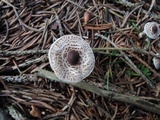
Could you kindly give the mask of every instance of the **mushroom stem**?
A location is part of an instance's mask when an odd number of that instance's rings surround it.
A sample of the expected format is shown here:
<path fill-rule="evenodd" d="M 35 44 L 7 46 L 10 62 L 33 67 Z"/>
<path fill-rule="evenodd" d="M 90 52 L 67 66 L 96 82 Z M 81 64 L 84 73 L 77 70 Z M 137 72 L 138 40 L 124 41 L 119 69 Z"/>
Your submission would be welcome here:
<path fill-rule="evenodd" d="M 140 34 L 139 32 L 139 36 L 138 34 L 139 38 L 142 38 L 145 34 L 143 30 Z"/>
<path fill-rule="evenodd" d="M 156 25 L 153 25 L 151 28 L 152 31 L 155 35 L 157 33 L 158 29 Z"/>

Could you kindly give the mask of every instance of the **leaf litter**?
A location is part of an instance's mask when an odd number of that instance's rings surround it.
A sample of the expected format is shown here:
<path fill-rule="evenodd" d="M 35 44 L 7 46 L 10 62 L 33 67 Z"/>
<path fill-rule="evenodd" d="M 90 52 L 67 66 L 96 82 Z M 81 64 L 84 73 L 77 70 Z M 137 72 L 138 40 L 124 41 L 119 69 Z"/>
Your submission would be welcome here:
<path fill-rule="evenodd" d="M 120 0 L 116 1 L 96 0 L 88 1 L 90 0 L 74 0 L 76 1 L 68 0 L 21 0 L 1 0 L 0 3 L 0 81 L 1 89 L 0 98 L 1 105 L 10 111 L 17 111 L 14 116 L 20 116 L 26 119 L 49 119 L 53 118 L 62 119 L 71 119 L 75 120 L 88 119 L 96 120 L 101 119 L 153 119 L 158 120 L 159 116 L 155 111 L 148 111 L 136 106 L 136 104 L 127 104 L 122 101 L 114 100 L 114 96 L 106 97 L 90 92 L 80 87 L 76 87 L 59 82 L 51 81 L 46 77 L 41 77 L 36 75 L 35 72 L 37 68 L 45 69 L 51 72 L 47 57 L 48 50 L 51 44 L 59 37 L 68 34 L 75 34 L 87 39 L 94 51 L 96 59 L 96 65 L 94 70 L 90 76 L 83 81 L 89 84 L 105 90 L 124 95 L 139 97 L 153 103 L 159 103 L 159 87 L 160 77 L 159 70 L 155 69 L 152 61 L 153 57 L 159 58 L 159 56 L 155 54 L 159 51 L 159 38 L 148 41 L 146 36 L 139 38 L 139 32 L 143 31 L 144 24 L 152 20 L 160 24 L 159 15 L 160 2 L 153 0 L 147 2 L 132 0 Z M 147 106 L 147 102 L 143 104 Z"/>

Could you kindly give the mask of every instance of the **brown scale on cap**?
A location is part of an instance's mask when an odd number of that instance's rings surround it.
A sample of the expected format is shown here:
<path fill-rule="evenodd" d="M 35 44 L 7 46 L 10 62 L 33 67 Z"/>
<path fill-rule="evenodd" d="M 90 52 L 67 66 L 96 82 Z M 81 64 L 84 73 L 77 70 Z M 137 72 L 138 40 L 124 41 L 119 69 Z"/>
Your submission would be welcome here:
<path fill-rule="evenodd" d="M 72 50 L 68 52 L 67 59 L 69 64 L 74 65 L 78 65 L 80 60 L 80 56 L 78 52 L 74 50 Z"/>
<path fill-rule="evenodd" d="M 152 29 L 152 31 L 154 34 L 157 33 L 158 29 L 156 25 L 153 25 L 151 29 Z"/>

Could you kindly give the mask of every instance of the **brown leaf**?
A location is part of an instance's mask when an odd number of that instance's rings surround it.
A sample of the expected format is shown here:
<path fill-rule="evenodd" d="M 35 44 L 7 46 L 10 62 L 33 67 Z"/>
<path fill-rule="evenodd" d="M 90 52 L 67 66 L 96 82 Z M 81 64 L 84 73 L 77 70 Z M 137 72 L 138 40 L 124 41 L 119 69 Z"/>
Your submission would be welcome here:
<path fill-rule="evenodd" d="M 86 11 L 84 14 L 84 24 L 87 24 L 90 19 L 91 16 L 89 12 Z"/>
<path fill-rule="evenodd" d="M 39 109 L 33 105 L 31 106 L 32 110 L 30 111 L 30 115 L 32 115 L 32 116 L 37 118 L 41 118 L 41 113 Z"/>
<path fill-rule="evenodd" d="M 109 24 L 100 24 L 94 25 L 96 24 L 90 24 L 84 25 L 85 30 L 86 29 L 97 30 L 103 30 L 108 29 L 112 27 L 112 23 L 107 23 Z"/>

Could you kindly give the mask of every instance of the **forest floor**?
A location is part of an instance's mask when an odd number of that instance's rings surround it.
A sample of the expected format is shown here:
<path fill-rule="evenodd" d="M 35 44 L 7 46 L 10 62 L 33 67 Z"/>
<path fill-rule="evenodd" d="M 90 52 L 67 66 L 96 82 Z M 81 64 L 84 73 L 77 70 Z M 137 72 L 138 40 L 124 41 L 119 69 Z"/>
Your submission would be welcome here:
<path fill-rule="evenodd" d="M 1 0 L 0 3 L 0 103 L 0 107 L 5 110 L 16 120 L 53 120 L 57 119 L 74 120 L 116 120 L 120 119 L 127 120 L 160 120 L 160 71 L 154 66 L 153 59 L 160 59 L 159 53 L 160 44 L 159 37 L 155 39 L 150 39 L 145 35 L 141 37 L 139 36 L 147 22 L 155 22 L 160 23 L 160 5 L 159 1 L 151 0 L 103 0 Z M 90 45 L 93 49 L 96 61 L 95 67 L 92 73 L 81 82 L 73 84 L 68 84 L 64 83 L 55 77 L 53 72 L 49 64 L 47 54 L 52 43 L 58 38 L 68 34 L 74 34 L 80 36 L 89 42 Z"/>

